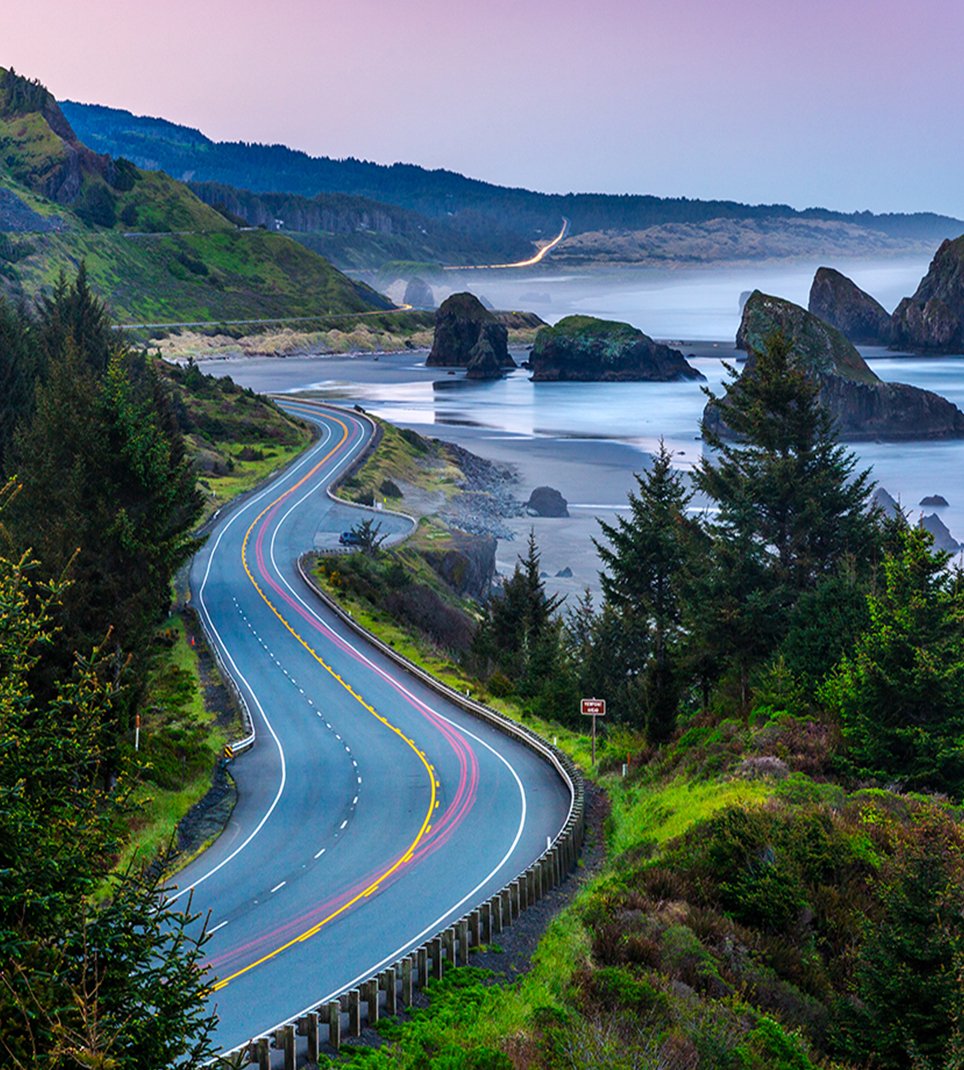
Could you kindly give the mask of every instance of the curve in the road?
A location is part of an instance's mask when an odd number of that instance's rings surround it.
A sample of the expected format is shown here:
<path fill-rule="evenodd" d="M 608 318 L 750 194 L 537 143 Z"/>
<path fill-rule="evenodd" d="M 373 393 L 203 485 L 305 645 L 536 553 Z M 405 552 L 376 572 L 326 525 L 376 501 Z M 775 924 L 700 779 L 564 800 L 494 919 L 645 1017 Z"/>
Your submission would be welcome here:
<path fill-rule="evenodd" d="M 355 521 L 358 511 L 330 497 L 326 488 L 361 454 L 373 431 L 366 417 L 342 410 L 298 405 L 299 414 L 317 423 L 321 437 L 304 458 L 220 521 L 193 566 L 192 579 L 201 618 L 213 645 L 246 699 L 262 733 L 262 743 L 234 763 L 240 799 L 227 829 L 208 851 L 179 874 L 175 898 L 191 894 L 193 908 L 210 916 L 209 962 L 217 976 L 211 992 L 221 1015 L 217 1040 L 222 1051 L 235 1048 L 376 972 L 522 872 L 566 823 L 572 803 L 570 789 L 541 756 L 450 702 L 349 630 L 335 612 L 320 604 L 296 566 L 303 550 L 336 545 L 338 532 Z M 389 529 L 401 534 L 411 521 L 386 513 L 379 517 Z"/>

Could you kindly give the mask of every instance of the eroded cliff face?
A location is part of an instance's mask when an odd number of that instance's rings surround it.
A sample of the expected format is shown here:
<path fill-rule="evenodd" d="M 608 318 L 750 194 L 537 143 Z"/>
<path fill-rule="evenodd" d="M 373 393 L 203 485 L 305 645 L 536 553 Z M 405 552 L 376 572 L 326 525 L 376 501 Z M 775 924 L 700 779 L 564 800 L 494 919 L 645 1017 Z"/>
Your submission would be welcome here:
<path fill-rule="evenodd" d="M 793 342 L 795 360 L 820 386 L 819 398 L 834 416 L 838 432 L 845 439 L 876 439 L 913 440 L 964 437 L 964 413 L 946 399 L 932 392 L 904 384 L 884 383 L 872 371 L 854 347 L 841 332 L 792 302 L 755 291 L 746 303 L 736 343 L 749 352 L 742 375 L 754 375 L 754 351 L 760 350 L 769 336 L 778 331 Z M 711 402 L 704 409 L 704 428 L 729 438 L 722 407 Z"/>
<path fill-rule="evenodd" d="M 508 335 L 507 328 L 470 293 L 459 293 L 452 295 L 443 302 L 436 314 L 435 332 L 432 349 L 426 362 L 430 366 L 457 367 L 469 367 L 475 357 L 478 368 L 490 368 L 493 358 L 500 370 L 513 368 L 517 366 L 508 352 L 507 343 Z"/>
<path fill-rule="evenodd" d="M 809 296 L 808 311 L 842 332 L 850 342 L 861 345 L 889 345 L 892 335 L 891 317 L 881 305 L 846 276 L 832 268 L 820 267 L 815 274 Z"/>
<path fill-rule="evenodd" d="M 568 316 L 553 327 L 542 327 L 537 335 L 529 360 L 533 381 L 656 381 L 700 380 L 704 378 L 700 372 L 691 367 L 680 352 L 657 342 L 629 324 L 583 316 Z"/>
<path fill-rule="evenodd" d="M 958 353 L 964 351 L 964 235 L 953 240 L 945 240 L 938 249 L 927 272 L 914 295 L 901 301 L 894 313 L 892 325 L 894 345 L 922 351 Z"/>

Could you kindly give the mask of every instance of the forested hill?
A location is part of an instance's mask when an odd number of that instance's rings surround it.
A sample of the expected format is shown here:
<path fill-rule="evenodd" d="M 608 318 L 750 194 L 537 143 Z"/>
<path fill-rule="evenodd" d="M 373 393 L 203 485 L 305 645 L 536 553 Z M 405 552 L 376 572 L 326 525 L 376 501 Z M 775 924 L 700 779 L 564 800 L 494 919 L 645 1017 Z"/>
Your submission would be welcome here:
<path fill-rule="evenodd" d="M 245 232 L 223 214 L 202 202 L 187 186 L 160 171 L 142 170 L 126 159 L 92 149 L 79 137 L 48 90 L 39 82 L 0 68 L 0 292 L 29 298 L 49 289 L 61 271 L 71 274 L 85 261 L 89 283 L 121 320 L 186 321 L 354 313 L 390 307 L 388 300 L 349 279 L 321 257 L 282 235 L 263 231 Z"/>
<path fill-rule="evenodd" d="M 220 183 L 256 192 L 283 192 L 312 197 L 320 193 L 347 193 L 405 208 L 431 218 L 462 218 L 467 234 L 492 228 L 495 224 L 527 241 L 556 232 L 562 215 L 570 219 L 573 233 L 611 229 L 633 231 L 668 223 L 699 223 L 714 219 L 809 219 L 848 223 L 908 241 L 935 241 L 962 233 L 964 222 L 931 213 L 905 214 L 841 213 L 815 207 L 800 213 L 786 205 L 750 205 L 727 201 L 632 195 L 577 194 L 555 195 L 493 185 L 446 170 L 431 170 L 410 164 L 383 165 L 351 158 L 313 157 L 285 146 L 213 141 L 197 130 L 154 118 L 138 117 L 124 110 L 67 101 L 61 107 L 84 142 L 99 151 L 131 159 L 141 167 L 162 170 L 185 181 Z"/>

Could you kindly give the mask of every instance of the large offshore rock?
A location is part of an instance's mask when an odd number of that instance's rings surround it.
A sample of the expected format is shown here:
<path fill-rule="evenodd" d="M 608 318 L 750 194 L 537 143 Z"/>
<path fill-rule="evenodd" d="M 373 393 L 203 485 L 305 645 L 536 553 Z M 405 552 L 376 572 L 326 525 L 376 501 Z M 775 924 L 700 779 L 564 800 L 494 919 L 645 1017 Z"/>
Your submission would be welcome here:
<path fill-rule="evenodd" d="M 811 313 L 841 331 L 852 343 L 867 345 L 888 345 L 892 335 L 891 315 L 877 301 L 840 272 L 832 268 L 820 267 L 815 274 L 810 291 L 808 308 Z"/>
<path fill-rule="evenodd" d="M 670 381 L 704 379 L 703 375 L 689 365 L 680 352 L 657 342 L 630 324 L 577 315 L 563 318 L 553 327 L 544 327 L 539 330 L 529 358 L 533 381 Z"/>
<path fill-rule="evenodd" d="M 508 329 L 470 293 L 464 292 L 451 295 L 442 304 L 436 313 L 435 331 L 432 349 L 426 362 L 429 366 L 458 367 L 468 367 L 480 340 L 484 339 L 492 349 L 501 369 L 517 367 L 507 348 Z"/>
<path fill-rule="evenodd" d="M 419 276 L 414 276 L 408 280 L 404 293 L 403 302 L 415 308 L 431 310 L 437 308 L 433 291 L 426 281 Z"/>
<path fill-rule="evenodd" d="M 958 353 L 964 351 L 964 235 L 953 240 L 946 240 L 941 244 L 915 294 L 901 301 L 892 317 L 893 342 L 895 346 L 925 351 Z"/>
<path fill-rule="evenodd" d="M 918 526 L 929 532 L 934 540 L 934 547 L 939 550 L 951 553 L 956 553 L 962 548 L 960 543 L 955 539 L 948 528 L 935 512 L 920 518 Z"/>
<path fill-rule="evenodd" d="M 852 439 L 898 439 L 907 440 L 964 437 L 964 414 L 956 406 L 936 393 L 908 385 L 882 382 L 841 332 L 792 302 L 755 291 L 745 306 L 736 344 L 749 353 L 742 375 L 754 375 L 757 352 L 761 350 L 769 336 L 779 331 L 793 343 L 794 360 L 820 384 L 820 400 L 832 411 L 840 437 Z M 711 402 L 704 409 L 704 428 L 727 437 L 728 432 L 721 406 Z"/>
<path fill-rule="evenodd" d="M 466 379 L 487 380 L 500 378 L 505 370 L 500 361 L 488 336 L 484 332 L 470 352 L 470 358 L 466 370 Z"/>
<path fill-rule="evenodd" d="M 528 515 L 543 517 L 569 517 L 568 503 L 559 490 L 548 486 L 541 486 L 533 489 L 525 506 Z"/>

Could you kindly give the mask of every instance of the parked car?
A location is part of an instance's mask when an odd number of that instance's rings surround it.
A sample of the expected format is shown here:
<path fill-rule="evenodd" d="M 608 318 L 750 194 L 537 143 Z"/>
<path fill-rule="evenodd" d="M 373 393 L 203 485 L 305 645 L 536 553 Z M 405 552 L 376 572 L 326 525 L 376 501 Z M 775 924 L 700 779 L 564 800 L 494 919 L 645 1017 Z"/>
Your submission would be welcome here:
<path fill-rule="evenodd" d="M 350 546 L 362 545 L 362 539 L 358 533 L 354 531 L 343 531 L 338 538 L 341 545 Z"/>

